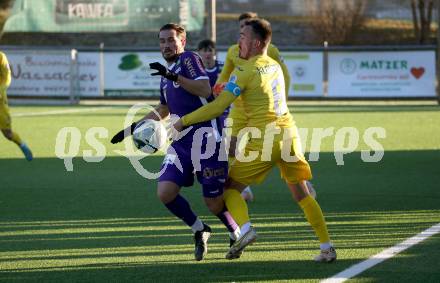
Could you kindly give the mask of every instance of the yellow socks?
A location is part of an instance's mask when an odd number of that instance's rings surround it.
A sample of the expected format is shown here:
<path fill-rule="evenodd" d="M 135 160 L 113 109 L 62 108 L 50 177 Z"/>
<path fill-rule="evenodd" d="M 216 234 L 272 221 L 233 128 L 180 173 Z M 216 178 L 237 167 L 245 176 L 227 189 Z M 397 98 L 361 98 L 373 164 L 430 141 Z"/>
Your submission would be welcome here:
<path fill-rule="evenodd" d="M 322 243 L 326 243 L 330 242 L 330 240 L 325 220 L 321 209 L 319 205 L 314 198 L 309 195 L 300 201 L 299 204 L 305 214 L 306 218 L 314 230 L 321 244 Z"/>
<path fill-rule="evenodd" d="M 246 203 L 242 197 L 239 191 L 238 191 L 234 189 L 226 189 L 223 195 L 226 206 L 228 210 L 229 211 L 236 222 L 240 227 L 244 224 L 250 221 L 248 212 L 248 208 Z"/>
<path fill-rule="evenodd" d="M 20 146 L 22 143 L 22 141 L 18 134 L 12 131 L 12 136 L 11 140 L 15 143 Z"/>

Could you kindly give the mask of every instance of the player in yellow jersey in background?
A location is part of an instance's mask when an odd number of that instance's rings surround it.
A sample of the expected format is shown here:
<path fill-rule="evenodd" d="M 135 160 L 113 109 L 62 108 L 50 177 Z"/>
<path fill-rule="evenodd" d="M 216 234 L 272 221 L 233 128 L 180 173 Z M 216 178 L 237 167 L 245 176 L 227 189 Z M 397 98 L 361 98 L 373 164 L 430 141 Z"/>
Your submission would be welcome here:
<path fill-rule="evenodd" d="M 281 174 L 292 194 L 293 199 L 297 201 L 320 242 L 321 253 L 315 257 L 315 261 L 322 262 L 331 262 L 336 260 L 336 252 L 331 243 L 323 214 L 319 205 L 309 192 L 306 181 L 312 178 L 311 170 L 301 151 L 301 144 L 296 125 L 288 108 L 286 102 L 284 77 L 279 64 L 267 55 L 267 51 L 271 38 L 272 32 L 269 22 L 261 19 L 251 19 L 246 22 L 240 33 L 239 46 L 239 53 L 240 57 L 247 60 L 243 65 L 234 69 L 227 84 L 219 96 L 212 102 L 182 117 L 175 125 L 176 130 L 180 131 L 184 127 L 219 116 L 226 107 L 241 97 L 242 106 L 247 116 L 247 125 L 252 132 L 250 141 L 246 145 L 245 151 L 249 156 L 239 158 L 230 165 L 229 175 L 224 196 L 227 207 L 241 229 L 241 236 L 232 246 L 225 258 L 231 259 L 239 257 L 244 248 L 255 241 L 257 237 L 255 230 L 251 225 L 246 202 L 241 198 L 240 191 L 245 187 L 253 183 L 261 183 L 275 164 L 280 168 Z M 255 158 L 249 160 L 245 159 L 256 153 Z"/>
<path fill-rule="evenodd" d="M 8 102 L 7 95 L 6 91 L 9 86 L 11 82 L 11 73 L 8 61 L 6 55 L 2 52 L 0 52 L 0 129 L 3 134 L 7 139 L 12 141 L 18 145 L 22 151 L 27 161 L 31 161 L 33 158 L 32 152 L 28 147 L 21 139 L 18 134 L 12 131 L 11 124 L 11 118 L 9 112 Z"/>
<path fill-rule="evenodd" d="M 230 159 L 235 156 L 237 148 L 241 141 L 237 141 L 237 136 L 240 130 L 247 126 L 247 119 L 246 114 L 243 110 L 241 98 L 239 97 L 234 102 L 231 108 L 228 118 L 232 118 L 233 123 L 229 150 Z M 247 61 L 239 57 L 239 49 L 238 44 L 233 44 L 228 50 L 222 71 L 221 72 L 217 81 L 218 86 L 228 82 L 230 75 L 236 66 L 240 66 Z M 281 65 L 284 77 L 286 90 L 286 94 L 287 96 L 290 84 L 290 76 L 288 70 L 281 57 L 278 48 L 271 43 L 268 48 L 268 56 L 277 61 Z M 247 20 L 254 18 L 257 18 L 257 14 L 252 12 L 245 12 L 240 15 L 238 19 L 240 28 L 242 28 Z M 248 185 L 241 193 L 245 200 L 252 201 L 254 197 L 252 191 Z"/>

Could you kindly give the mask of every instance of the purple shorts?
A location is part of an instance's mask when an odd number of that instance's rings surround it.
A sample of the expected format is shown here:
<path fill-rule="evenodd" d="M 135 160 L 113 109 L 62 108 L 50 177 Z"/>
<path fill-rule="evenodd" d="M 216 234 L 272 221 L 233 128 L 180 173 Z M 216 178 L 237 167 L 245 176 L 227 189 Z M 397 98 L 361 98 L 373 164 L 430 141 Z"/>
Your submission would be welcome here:
<path fill-rule="evenodd" d="M 217 144 L 216 152 L 209 159 L 200 159 L 200 170 L 195 172 L 193 162 L 191 159 L 191 152 L 190 147 L 186 147 L 175 145 L 173 147 L 175 151 L 171 151 L 169 149 L 162 164 L 161 170 L 166 166 L 165 170 L 159 178 L 159 181 L 170 181 L 175 183 L 181 187 L 189 187 L 194 185 L 194 173 L 196 174 L 198 182 L 201 184 L 204 197 L 211 198 L 217 197 L 223 194 L 224 187 L 228 172 L 228 161 L 219 161 L 219 152 L 220 144 Z"/>

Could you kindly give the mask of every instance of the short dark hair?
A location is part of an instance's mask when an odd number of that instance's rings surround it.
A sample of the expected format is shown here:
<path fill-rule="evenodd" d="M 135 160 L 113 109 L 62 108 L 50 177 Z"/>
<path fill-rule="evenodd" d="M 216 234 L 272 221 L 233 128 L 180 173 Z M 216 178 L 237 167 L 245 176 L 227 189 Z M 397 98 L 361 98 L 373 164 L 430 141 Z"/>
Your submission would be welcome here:
<path fill-rule="evenodd" d="M 170 23 L 163 25 L 160 29 L 159 33 L 164 30 L 175 30 L 179 38 L 186 38 L 186 33 L 185 29 L 181 25 L 174 23 Z"/>
<path fill-rule="evenodd" d="M 270 41 L 272 36 L 272 31 L 270 23 L 266 20 L 257 18 L 253 19 L 252 19 L 245 22 L 245 26 L 249 26 L 251 27 L 254 34 L 267 45 Z"/>
<path fill-rule="evenodd" d="M 243 20 L 256 18 L 258 17 L 257 13 L 253 12 L 247 12 L 243 13 L 239 16 L 238 21 L 242 21 Z"/>
<path fill-rule="evenodd" d="M 216 49 L 216 47 L 215 42 L 209 39 L 204 39 L 206 40 L 203 40 L 199 42 L 197 50 L 208 49 Z"/>

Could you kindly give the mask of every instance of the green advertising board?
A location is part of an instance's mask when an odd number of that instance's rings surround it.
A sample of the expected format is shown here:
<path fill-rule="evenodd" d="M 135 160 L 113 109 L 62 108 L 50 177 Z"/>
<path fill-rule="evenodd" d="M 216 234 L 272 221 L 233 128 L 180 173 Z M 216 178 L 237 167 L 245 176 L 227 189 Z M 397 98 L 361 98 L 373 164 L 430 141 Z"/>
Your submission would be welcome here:
<path fill-rule="evenodd" d="M 205 11 L 204 0 L 97 0 L 15 0 L 11 15 L 5 25 L 5 32 L 137 32 L 158 30 L 163 24 L 173 22 L 182 24 L 189 32 L 202 29 Z"/>

